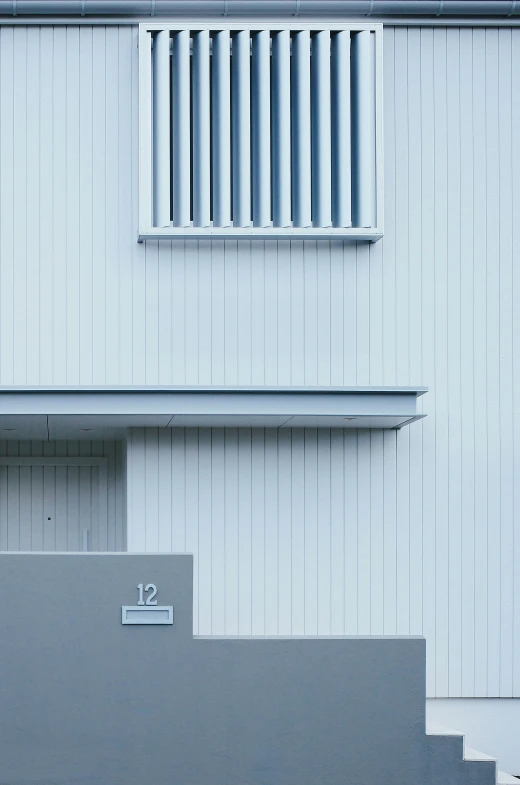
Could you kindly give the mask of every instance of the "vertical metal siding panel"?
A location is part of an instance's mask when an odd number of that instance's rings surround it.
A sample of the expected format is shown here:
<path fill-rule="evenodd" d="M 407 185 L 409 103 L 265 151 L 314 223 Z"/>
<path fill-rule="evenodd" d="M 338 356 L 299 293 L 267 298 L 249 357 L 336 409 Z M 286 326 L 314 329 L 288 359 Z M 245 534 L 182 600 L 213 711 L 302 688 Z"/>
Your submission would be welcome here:
<path fill-rule="evenodd" d="M 172 551 L 176 553 L 186 551 L 186 433 L 184 428 L 171 428 L 168 435 L 171 440 L 171 459 L 170 463 L 171 475 L 171 486 L 170 490 L 171 498 L 171 535 Z"/>
<path fill-rule="evenodd" d="M 199 615 L 198 624 L 198 632 L 202 635 L 212 635 L 212 583 L 213 579 L 212 558 L 213 539 L 212 534 L 212 500 L 211 495 L 212 473 L 211 451 L 212 447 L 212 430 L 208 428 L 199 428 L 198 433 L 198 449 L 196 458 L 198 462 L 198 547 L 197 551 L 198 573 L 198 587 L 199 591 L 198 604 Z"/>
<path fill-rule="evenodd" d="M 513 196 L 513 173 L 518 154 L 513 143 L 512 84 L 512 58 L 513 30 L 503 29 L 498 34 L 498 90 L 499 124 L 498 134 L 500 193 L 499 237 L 500 333 L 500 394 L 499 413 L 500 435 L 500 517 L 501 521 L 500 556 L 500 620 L 501 624 L 500 647 L 500 697 L 513 697 L 513 667 L 515 652 L 513 643 L 514 613 L 513 601 L 515 577 L 514 547 L 515 539 L 514 500 L 514 434 L 512 429 L 510 412 L 514 410 L 514 389 L 513 384 L 514 362 L 513 322 L 515 309 L 513 303 L 514 280 L 513 265 L 513 229 L 514 223 Z"/>
<path fill-rule="evenodd" d="M 500 410 L 500 372 L 501 368 L 500 341 L 500 260 L 501 256 L 500 239 L 500 166 L 499 143 L 500 139 L 499 94 L 498 29 L 488 29 L 485 36 L 486 98 L 486 226 L 486 342 L 485 347 L 487 383 L 486 436 L 488 499 L 487 532 L 487 560 L 488 578 L 487 611 L 487 629 L 486 633 L 488 653 L 486 694 L 500 695 L 500 661 L 501 629 L 501 550 L 502 522 L 500 493 L 501 489 Z"/>
<path fill-rule="evenodd" d="M 390 147 L 391 179 L 388 185 L 391 196 L 388 217 L 392 253 L 384 258 L 383 290 L 386 298 L 391 298 L 394 306 L 384 327 L 389 329 L 384 339 L 388 343 L 385 348 L 389 356 L 394 358 L 385 376 L 385 383 L 395 383 L 397 378 L 408 384 L 410 371 L 408 344 L 410 328 L 408 311 L 409 285 L 409 238 L 410 234 L 409 207 L 410 203 L 409 181 L 416 174 L 410 170 L 409 146 L 412 141 L 408 127 L 410 111 L 408 92 L 404 87 L 408 85 L 408 41 L 409 29 L 397 27 L 394 31 L 394 45 L 392 69 L 394 89 L 387 106 L 388 112 L 389 135 L 392 140 Z"/>
<path fill-rule="evenodd" d="M 383 634 L 409 634 L 409 573 L 410 567 L 409 546 L 409 520 L 406 495 L 407 486 L 407 464 L 408 456 L 406 435 L 401 439 L 397 440 L 395 431 L 384 431 L 383 436 L 383 569 Z"/>
<path fill-rule="evenodd" d="M 346 529 L 346 519 L 344 497 L 345 490 L 344 485 L 345 460 L 344 443 L 344 431 L 340 429 L 332 429 L 330 433 L 330 462 L 329 466 L 330 476 L 330 635 L 345 635 L 345 612 L 346 600 L 345 596 L 346 566 L 345 551 Z"/>
<path fill-rule="evenodd" d="M 211 253 L 204 257 L 204 263 L 211 273 L 207 277 L 207 312 L 205 316 L 201 311 L 201 320 L 206 330 L 205 343 L 199 339 L 199 351 L 201 358 L 210 367 L 210 376 L 212 384 L 225 384 L 226 356 L 225 330 L 226 296 L 226 265 L 225 261 L 227 242 L 219 239 L 212 242 Z M 203 351 L 208 352 L 204 358 Z"/>
<path fill-rule="evenodd" d="M 277 384 L 282 385 L 298 384 L 298 380 L 303 380 L 304 355 L 303 314 L 304 310 L 303 277 L 300 273 L 302 268 L 303 252 L 303 241 L 293 240 L 278 240 L 276 258 L 277 266 L 277 274 L 274 288 L 270 296 L 275 300 L 274 307 L 277 313 L 277 320 L 276 324 L 277 332 Z M 300 325 L 302 331 L 299 335 L 293 331 L 292 320 L 295 315 L 297 319 L 300 313 L 302 317 Z M 295 245 L 302 249 L 302 259 L 298 260 L 295 253 Z M 297 300 L 300 293 L 302 300 Z"/>
<path fill-rule="evenodd" d="M 316 524 L 317 534 L 316 539 L 317 605 L 317 618 L 316 623 L 318 635 L 330 635 L 332 624 L 332 550 L 331 529 L 332 525 L 331 492 L 331 457 L 332 449 L 330 429 L 317 429 L 316 493 Z"/>
<path fill-rule="evenodd" d="M 280 595 L 279 580 L 280 550 L 279 544 L 280 532 L 279 499 L 278 485 L 279 481 L 279 461 L 278 438 L 279 430 L 271 428 L 264 431 L 264 481 L 263 490 L 265 498 L 264 503 L 264 619 L 265 626 L 264 635 L 279 635 L 279 599 Z"/>
<path fill-rule="evenodd" d="M 16 466 L 9 466 L 7 472 L 7 550 L 20 551 L 20 467 Z"/>
<path fill-rule="evenodd" d="M 26 218 L 26 248 L 27 290 L 26 313 L 27 332 L 31 339 L 27 341 L 25 382 L 30 385 L 39 384 L 39 341 L 34 338 L 38 333 L 40 318 L 40 238 L 39 233 L 40 227 L 38 218 L 40 189 L 39 175 L 40 159 L 39 151 L 40 139 L 40 96 L 41 92 L 39 63 L 40 41 L 40 29 L 31 26 L 27 31 L 27 71 L 32 76 L 27 82 L 26 92 L 27 104 L 27 138 L 26 161 L 26 204 L 22 207 Z"/>
<path fill-rule="evenodd" d="M 68 541 L 67 549 L 74 550 L 83 550 L 83 529 L 86 528 L 80 520 L 79 507 L 79 493 L 69 494 L 67 486 L 67 493 L 65 501 L 65 513 L 67 517 Z M 67 472 L 67 481 L 74 487 L 79 488 L 79 466 L 70 466 Z M 92 549 L 92 532 L 89 526 L 87 537 L 87 548 Z"/>
<path fill-rule="evenodd" d="M 252 635 L 252 620 L 251 616 L 252 598 L 252 452 L 251 429 L 240 428 L 238 432 L 238 455 L 239 459 L 238 474 L 239 491 L 238 496 L 238 557 L 239 561 L 238 578 L 238 623 L 240 635 Z"/>
<path fill-rule="evenodd" d="M 225 579 L 226 557 L 225 512 L 225 430 L 221 428 L 214 428 L 211 433 L 211 475 L 209 493 L 211 500 L 211 574 L 212 578 L 208 593 L 211 600 L 211 635 L 226 635 L 226 583 Z"/>
<path fill-rule="evenodd" d="M 164 253 L 164 249 L 159 242 L 146 243 L 144 266 L 144 316 L 145 326 L 144 341 L 145 345 L 144 368 L 144 384 L 148 384 L 150 380 L 159 378 L 160 358 L 159 359 L 160 325 L 159 316 L 163 314 L 162 299 L 167 294 L 159 285 L 159 259 Z"/>
<path fill-rule="evenodd" d="M 311 77 L 312 110 L 311 114 L 312 122 L 312 215 L 313 225 L 317 227 L 326 227 L 331 226 L 332 219 L 331 162 L 331 75 L 330 52 L 330 31 L 321 31 L 313 34 L 312 40 Z"/>
<path fill-rule="evenodd" d="M 433 217 L 435 229 L 434 254 L 434 298 L 435 302 L 434 321 L 434 356 L 436 387 L 435 391 L 437 416 L 435 424 L 435 499 L 436 521 L 436 585 L 435 602 L 436 624 L 436 693 L 438 697 L 448 696 L 448 643 L 449 635 L 448 602 L 449 579 L 448 564 L 449 559 L 448 550 L 448 420 L 449 412 L 447 355 L 448 339 L 446 318 L 447 308 L 447 257 L 448 247 L 446 202 L 448 198 L 446 88 L 448 76 L 446 70 L 446 30 L 434 30 L 433 43 L 433 82 L 435 114 L 434 119 L 434 158 L 435 164 Z"/>
<path fill-rule="evenodd" d="M 318 508 L 317 479 L 318 462 L 317 429 L 313 428 L 304 429 L 303 456 L 303 519 L 304 523 L 303 540 L 304 584 L 304 635 L 318 635 L 318 551 L 319 547 L 318 536 Z"/>
<path fill-rule="evenodd" d="M 344 355 L 345 351 L 344 338 L 344 325 L 345 319 L 343 293 L 344 281 L 343 241 L 335 239 L 330 242 L 330 384 L 334 386 L 341 386 L 344 382 Z"/>
<path fill-rule="evenodd" d="M 172 451 L 171 430 L 162 428 L 158 430 L 158 489 L 157 493 L 158 511 L 158 539 L 157 550 L 160 552 L 168 552 L 173 550 L 172 541 Z"/>
<path fill-rule="evenodd" d="M 332 138 L 332 226 L 337 227 L 351 227 L 351 113 L 350 56 L 351 42 L 350 31 L 340 31 L 332 35 L 331 48 L 331 108 Z"/>
<path fill-rule="evenodd" d="M 129 552 L 146 552 L 146 531 L 148 527 L 145 504 L 146 495 L 145 480 L 146 465 L 144 448 L 145 444 L 145 428 L 132 428 L 130 432 L 127 449 L 127 490 L 128 494 L 127 517 L 127 544 Z M 142 525 L 141 521 L 146 521 L 146 526 Z"/>
<path fill-rule="evenodd" d="M 87 28 L 80 31 L 81 49 L 80 80 L 80 104 L 79 115 L 80 135 L 79 158 L 79 184 L 80 232 L 78 240 L 79 268 L 79 284 L 80 300 L 77 317 L 79 324 L 79 384 L 93 384 L 93 340 L 92 329 L 93 305 L 93 210 L 94 130 L 93 126 L 94 96 L 94 50 L 95 38 L 99 35 L 99 31 Z M 104 79 L 104 70 L 101 77 Z"/>
<path fill-rule="evenodd" d="M 461 476 L 461 505 L 462 509 L 461 526 L 461 575 L 462 593 L 461 602 L 463 609 L 461 624 L 461 695 L 474 696 L 475 676 L 474 636 L 475 632 L 475 434 L 474 426 L 475 418 L 474 398 L 475 372 L 473 361 L 473 331 L 475 294 L 473 193 L 474 189 L 473 114 L 473 94 L 472 83 L 473 62 L 472 51 L 473 31 L 469 29 L 460 29 L 460 67 L 461 77 L 460 112 L 461 131 L 460 144 L 460 169 L 462 190 L 460 216 L 461 254 L 461 302 L 461 397 L 463 404 L 461 415 L 461 448 L 464 459 Z"/>
<path fill-rule="evenodd" d="M 28 342 L 27 307 L 27 230 L 29 219 L 27 208 L 27 176 L 26 172 L 28 127 L 27 116 L 27 95 L 28 81 L 32 78 L 27 69 L 28 54 L 27 49 L 27 28 L 20 27 L 14 29 L 13 70 L 13 81 L 14 99 L 12 112 L 14 130 L 13 163 L 14 178 L 13 189 L 13 239 L 16 262 L 14 269 L 13 293 L 14 325 L 13 343 L 14 359 L 13 375 L 15 384 L 25 384 L 27 375 L 27 346 Z"/>
<path fill-rule="evenodd" d="M 370 634 L 383 634 L 384 630 L 384 517 L 383 512 L 384 490 L 383 437 L 383 430 L 371 430 L 370 435 Z"/>
<path fill-rule="evenodd" d="M 14 339 L 15 319 L 13 295 L 14 277 L 14 223 L 13 200 L 15 173 L 13 155 L 15 141 L 13 116 L 14 96 L 14 28 L 2 28 L 0 35 L 0 94 L 1 98 L 0 127 L 0 170 L 2 174 L 0 184 L 0 256 L 2 263 L 0 270 L 0 373 L 4 384 L 12 385 L 14 381 Z"/>
<path fill-rule="evenodd" d="M 265 578 L 265 505 L 266 501 L 265 486 L 265 429 L 255 428 L 251 432 L 251 557 L 252 564 L 251 571 L 251 634 L 256 635 L 265 635 L 265 597 L 266 593 Z M 266 576 L 269 581 L 270 576 Z"/>
<path fill-rule="evenodd" d="M 278 242 L 272 239 L 265 241 L 263 266 L 264 270 L 264 304 L 263 302 L 265 328 L 264 333 L 264 385 L 278 384 L 278 344 L 279 336 L 278 313 L 276 305 L 276 299 L 278 295 L 278 286 L 277 282 L 278 268 L 277 252 Z"/>
<path fill-rule="evenodd" d="M 193 35 L 192 75 L 193 79 L 193 113 L 192 117 L 193 161 L 193 225 L 199 227 L 206 227 L 210 225 L 210 69 L 209 34 L 206 30 L 198 32 Z"/>
<path fill-rule="evenodd" d="M 252 34 L 252 102 L 251 106 L 252 114 L 252 176 L 253 226 L 266 227 L 271 224 L 271 51 L 271 37 L 269 31 L 263 30 Z"/>
<path fill-rule="evenodd" d="M 98 217 L 105 234 L 98 239 L 104 243 L 104 285 L 100 290 L 97 302 L 102 309 L 104 318 L 98 324 L 95 316 L 96 327 L 95 340 L 102 343 L 104 351 L 98 353 L 95 369 L 96 378 L 105 379 L 105 384 L 110 385 L 118 384 L 120 373 L 119 365 L 121 361 L 118 338 L 122 306 L 119 283 L 119 215 L 121 202 L 124 198 L 120 181 L 121 165 L 120 138 L 124 147 L 123 137 L 129 133 L 125 126 L 124 113 L 120 105 L 120 92 L 122 84 L 126 80 L 121 67 L 121 57 L 126 41 L 118 27 L 108 28 L 106 32 L 106 51 L 105 58 L 106 68 L 104 144 L 105 148 L 105 177 L 102 209 L 105 214 Z M 76 101 L 71 105 L 76 109 Z"/>
<path fill-rule="evenodd" d="M 251 166 L 250 79 L 250 35 L 249 30 L 234 32 L 232 40 L 233 49 L 232 64 L 232 106 L 233 140 L 232 152 L 233 162 L 233 226 L 244 227 L 251 225 Z"/>
<path fill-rule="evenodd" d="M 448 460 L 448 620 L 448 696 L 461 695 L 461 667 L 462 591 L 461 573 L 462 551 L 462 527 L 461 485 L 462 465 L 461 412 L 463 403 L 461 397 L 461 332 L 460 315 L 461 291 L 461 262 L 460 211 L 458 207 L 461 203 L 460 130 L 461 126 L 460 109 L 460 35 L 458 29 L 446 31 L 446 92 L 447 114 L 446 138 L 447 150 L 447 336 L 448 430 L 447 438 Z"/>
<path fill-rule="evenodd" d="M 317 355 L 316 384 L 326 387 L 331 384 L 332 367 L 331 334 L 331 301 L 332 297 L 331 276 L 331 244 L 328 240 L 322 244 L 317 242 L 317 289 L 316 293 L 317 305 Z"/>
<path fill-rule="evenodd" d="M 61 465 L 55 468 L 55 492 L 56 496 L 55 513 L 56 551 L 66 551 L 68 547 L 68 540 L 67 501 L 69 478 L 69 468 Z M 79 541 L 75 545 L 77 550 L 79 550 Z M 92 475 L 92 468 L 89 466 L 89 474 Z M 92 476 L 90 480 L 92 485 Z"/>
<path fill-rule="evenodd" d="M 318 354 L 318 322 L 317 299 L 316 295 L 319 275 L 318 270 L 318 242 L 313 240 L 304 240 L 303 245 L 304 320 L 303 327 L 304 352 L 303 371 L 305 385 L 312 385 L 317 383 Z"/>
<path fill-rule="evenodd" d="M 357 519 L 353 523 L 357 528 L 357 632 L 361 635 L 372 635 L 372 621 L 371 614 L 372 600 L 371 567 L 372 518 L 371 503 L 371 435 L 370 431 L 360 430 L 357 435 L 357 463 L 358 467 L 357 480 Z"/>
<path fill-rule="evenodd" d="M 50 190 L 52 182 L 52 50 L 53 32 L 51 27 L 40 30 L 38 54 L 38 68 L 40 88 L 39 105 L 39 208 L 38 212 L 40 248 L 39 305 L 40 318 L 37 331 L 39 344 L 37 376 L 39 384 L 52 383 L 53 374 L 52 325 L 53 297 L 52 288 L 53 258 L 49 250 L 52 244 L 52 202 Z M 2 121 L 6 115 L 3 111 L 0 123 L 0 155 L 6 139 Z M 1 57 L 5 56 L 5 37 L 9 32 L 3 28 L 0 34 Z M 0 160 L 0 169 L 3 183 L 6 171 Z M 2 367 L 2 383 L 10 383 Z M 3 84 L 0 93 L 3 101 L 7 98 Z M 4 322 L 0 321 L 1 334 L 5 334 L 6 326 Z M 2 359 L 6 357 L 4 353 L 0 335 L 0 346 Z M 0 59 L 0 84 L 4 71 Z M 2 308 L 3 319 L 7 315 L 6 311 Z M 3 218 L 7 217 L 2 205 Z M 3 219 L 0 224 L 3 236 Z M 2 268 L 5 262 L 2 254 Z M 5 274 L 2 270 L 2 281 Z"/>
<path fill-rule="evenodd" d="M 474 398 L 475 406 L 475 561 L 475 697 L 485 697 L 487 693 L 488 671 L 488 648 L 487 644 L 488 614 L 487 602 L 489 577 L 487 555 L 488 533 L 488 469 L 487 446 L 487 352 L 486 319 L 487 299 L 486 295 L 487 273 L 487 203 L 486 126 L 486 30 L 473 30 L 473 137 L 474 195 L 473 199 L 474 213 L 474 250 L 475 288 L 473 338 L 473 357 L 475 376 Z"/>
<path fill-rule="evenodd" d="M 117 111 L 119 124 L 117 149 L 110 148 L 111 152 L 118 157 L 118 187 L 116 236 L 118 245 L 117 258 L 113 259 L 113 264 L 117 266 L 117 287 L 110 290 L 116 292 L 119 303 L 119 321 L 116 333 L 109 339 L 114 343 L 118 358 L 115 370 L 118 381 L 126 379 L 135 384 L 139 368 L 134 366 L 134 342 L 141 337 L 134 313 L 134 261 L 138 253 L 135 241 L 135 223 L 137 211 L 137 181 L 136 162 L 138 158 L 138 150 L 135 120 L 136 112 L 134 93 L 137 88 L 137 32 L 135 28 L 123 27 L 119 32 L 118 102 Z M 139 260 L 144 252 L 141 248 Z"/>
<path fill-rule="evenodd" d="M 271 91 L 272 97 L 271 127 L 272 133 L 272 189 L 273 211 L 273 225 L 277 227 L 287 227 L 291 225 L 291 145 L 290 90 L 290 35 L 288 29 L 272 34 L 272 69 L 271 73 L 272 83 Z"/>
<path fill-rule="evenodd" d="M 290 519 L 291 531 L 291 635 L 305 635 L 305 540 L 306 518 L 304 489 L 305 473 L 305 429 L 294 429 L 291 433 L 291 444 L 290 448 L 291 464 L 291 515 Z"/>
<path fill-rule="evenodd" d="M 144 442 L 144 456 L 145 472 L 144 476 L 145 494 L 144 506 L 146 519 L 149 523 L 146 529 L 146 551 L 155 553 L 159 551 L 159 535 L 160 505 L 161 501 L 159 495 L 159 428 L 146 428 Z"/>
<path fill-rule="evenodd" d="M 295 33 L 292 38 L 291 75 L 292 149 L 292 183 L 293 225 L 297 227 L 307 227 L 312 226 L 312 210 L 311 167 L 312 159 L 311 136 L 311 65 L 310 32 L 306 30 Z"/>
<path fill-rule="evenodd" d="M 66 211 L 63 217 L 66 221 L 65 250 L 67 267 L 65 280 L 66 288 L 66 381 L 71 384 L 79 384 L 80 374 L 80 332 L 79 327 L 80 275 L 79 256 L 81 219 L 80 212 L 80 190 L 79 171 L 80 149 L 80 74 L 83 37 L 79 28 L 68 28 L 67 33 L 66 98 L 66 127 L 67 131 L 66 148 Z"/>
<path fill-rule="evenodd" d="M 112 66 L 117 44 L 117 32 L 116 28 L 95 28 L 93 39 L 93 82 L 96 86 L 93 97 L 93 114 L 92 118 L 93 132 L 92 209 L 92 310 L 87 314 L 92 343 L 92 381 L 99 384 L 106 384 L 106 359 L 107 311 L 111 311 L 111 293 L 106 290 L 106 238 L 107 204 L 106 192 L 107 182 L 110 178 L 110 166 L 107 162 L 107 141 L 106 137 L 107 117 L 107 87 L 114 77 Z"/>
<path fill-rule="evenodd" d="M 162 227 L 170 225 L 170 38 L 169 31 L 165 30 L 156 33 L 153 38 L 152 55 L 152 83 L 153 107 L 152 118 L 153 140 L 152 144 L 153 156 L 153 216 L 154 226 Z"/>
<path fill-rule="evenodd" d="M 173 225 L 183 227 L 190 226 L 191 198 L 191 137 L 190 96 L 191 92 L 190 55 L 190 34 L 188 29 L 173 33 L 171 86 L 172 92 L 172 173 L 173 209 Z"/>
<path fill-rule="evenodd" d="M 238 429 L 226 429 L 225 440 L 225 486 L 224 490 L 225 502 L 225 527 L 226 549 L 225 582 L 226 608 L 226 635 L 238 635 L 240 630 L 239 617 L 239 546 L 240 537 L 239 498 L 240 491 L 238 482 L 239 456 Z"/>
<path fill-rule="evenodd" d="M 230 74 L 230 35 L 228 29 L 217 33 L 213 36 L 212 61 L 212 110 L 213 132 L 212 138 L 213 152 L 213 225 L 219 227 L 231 226 L 231 97 Z"/>
<path fill-rule="evenodd" d="M 343 479 L 344 487 L 343 499 L 345 522 L 344 547 L 345 573 L 344 583 L 345 599 L 345 635 L 357 634 L 360 628 L 358 622 L 359 618 L 358 603 L 359 588 L 358 583 L 359 566 L 358 551 L 358 516 L 360 508 L 358 492 L 358 476 L 359 472 L 358 459 L 358 431 L 343 431 L 344 469 Z"/>
<path fill-rule="evenodd" d="M 196 242 L 186 242 L 184 248 L 184 255 L 185 261 L 184 270 L 185 274 L 184 287 L 185 311 L 185 342 L 184 355 L 185 361 L 184 384 L 199 384 L 199 353 L 199 314 L 198 289 L 199 280 L 198 255 L 200 243 Z"/>
<path fill-rule="evenodd" d="M 422 182 L 421 153 L 421 29 L 409 29 L 407 36 L 407 60 L 408 109 L 409 199 L 408 213 L 409 225 L 409 279 L 410 293 L 420 293 L 422 285 L 422 269 L 419 261 L 421 253 L 421 232 L 422 202 L 421 198 Z M 410 634 L 421 634 L 423 627 L 423 582 L 422 578 L 423 538 L 422 513 L 423 507 L 422 445 L 423 428 L 410 430 L 409 441 L 409 493 L 410 536 L 409 547 L 410 573 Z M 410 329 L 409 343 L 410 347 L 410 381 L 424 378 L 422 370 L 422 321 L 420 296 L 410 296 L 408 305 L 410 317 L 409 321 Z M 394 90 L 399 89 L 399 85 L 394 85 Z M 388 206 L 388 200 L 385 205 L 385 213 Z M 385 254 L 385 267 L 387 262 Z"/>
<path fill-rule="evenodd" d="M 53 53 L 53 115 L 52 138 L 52 159 L 53 169 L 52 192 L 53 213 L 51 254 L 53 258 L 53 309 L 52 313 L 53 325 L 53 379 L 59 382 L 67 378 L 66 360 L 67 356 L 66 344 L 67 340 L 66 301 L 67 296 L 66 281 L 67 258 L 66 253 L 66 235 L 61 229 L 66 213 L 67 198 L 66 187 L 66 143 L 67 137 L 66 114 L 67 32 L 66 28 L 58 26 L 54 28 Z"/>
<path fill-rule="evenodd" d="M 224 256 L 224 384 L 229 385 L 238 383 L 238 334 L 239 330 L 238 317 L 238 270 L 239 258 L 238 247 L 243 245 L 243 241 L 233 240 L 226 240 Z M 207 262 L 211 264 L 210 257 Z"/>
<path fill-rule="evenodd" d="M 292 482 L 293 478 L 292 455 L 292 429 L 279 429 L 277 432 L 278 436 L 277 445 L 278 458 L 277 462 L 278 532 L 278 572 L 277 576 L 278 590 L 277 629 L 279 635 L 290 635 L 292 631 L 292 601 L 293 597 L 292 560 L 293 533 L 292 516 L 292 503 L 293 499 Z M 297 519 L 296 525 L 300 525 L 302 521 Z"/>
<path fill-rule="evenodd" d="M 185 430 L 186 438 L 185 443 L 186 481 L 185 497 L 186 501 L 186 551 L 194 555 L 193 595 L 194 623 L 194 635 L 202 631 L 199 621 L 199 598 L 200 594 L 199 581 L 200 566 L 199 553 L 199 462 L 198 454 L 199 444 L 199 429 L 191 428 Z"/>
<path fill-rule="evenodd" d="M 434 274 L 435 267 L 434 246 L 435 239 L 434 212 L 435 191 L 434 122 L 435 114 L 434 93 L 433 30 L 424 28 L 421 32 L 421 118 L 422 174 L 421 257 L 423 286 L 421 291 L 423 351 L 423 378 L 435 380 L 435 319 Z M 433 642 L 429 649 L 429 661 L 427 665 L 427 695 L 435 695 L 436 660 L 435 593 L 436 559 L 435 534 L 436 515 L 435 504 L 435 417 L 425 419 L 423 426 L 423 450 L 422 459 L 424 483 L 423 490 L 423 541 L 422 564 L 424 592 L 423 597 L 423 635 Z M 435 391 L 433 389 L 429 403 L 433 410 L 435 406 Z"/>
<path fill-rule="evenodd" d="M 241 260 L 251 254 L 251 247 L 252 243 L 248 240 L 239 240 L 237 244 L 237 358 L 236 383 L 241 386 L 248 386 L 252 384 L 252 333 L 253 327 L 251 317 L 252 306 L 254 295 L 251 282 L 251 264 L 247 265 L 243 264 Z"/>
<path fill-rule="evenodd" d="M 20 492 L 19 515 L 19 545 L 21 551 L 31 551 L 32 547 L 32 472 L 31 467 L 20 467 Z"/>
<path fill-rule="evenodd" d="M 52 466 L 43 466 L 43 551 L 56 551 L 55 515 L 55 486 L 56 468 Z M 84 507 L 85 495 L 82 491 L 81 474 L 80 477 L 80 491 L 79 495 L 80 505 L 80 516 L 85 517 L 86 512 Z"/>
<path fill-rule="evenodd" d="M 518 654 L 520 650 L 520 581 L 515 573 L 513 588 L 513 605 L 512 609 L 513 627 L 513 650 L 515 654 L 512 677 L 513 681 L 513 696 L 520 696 L 520 658 Z M 520 472 L 518 472 L 518 461 L 520 445 L 520 414 L 516 408 L 513 409 L 512 428 L 514 441 L 513 446 L 513 465 L 514 469 L 513 508 L 516 512 L 520 508 Z M 517 217 L 520 203 L 520 150 L 518 145 L 514 143 L 512 154 L 512 214 Z M 520 343 L 520 309 L 513 308 L 513 346 L 516 352 L 511 356 L 515 360 L 513 375 L 513 388 L 516 392 L 520 387 L 520 365 L 518 361 L 518 347 Z M 512 33 L 512 62 L 511 73 L 515 75 L 520 72 L 520 42 L 519 31 L 515 30 Z M 520 101 L 512 101 L 512 137 L 516 139 L 520 125 Z M 520 229 L 518 220 L 514 220 L 512 228 L 512 247 L 517 250 L 520 246 Z M 520 539 L 515 530 L 513 555 L 514 565 L 520 564 Z M 512 296 L 515 303 L 520 301 L 520 276 L 514 275 Z M 512 427 L 509 420 L 507 426 Z"/>

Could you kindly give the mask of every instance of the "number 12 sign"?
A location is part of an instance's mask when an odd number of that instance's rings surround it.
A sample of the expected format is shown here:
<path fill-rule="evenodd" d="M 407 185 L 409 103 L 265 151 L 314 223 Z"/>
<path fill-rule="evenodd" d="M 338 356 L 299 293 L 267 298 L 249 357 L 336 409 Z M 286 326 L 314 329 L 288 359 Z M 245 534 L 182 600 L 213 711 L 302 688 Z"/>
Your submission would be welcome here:
<path fill-rule="evenodd" d="M 137 605 L 133 606 L 122 606 L 121 624 L 126 625 L 173 625 L 173 606 L 159 606 L 156 599 L 158 591 L 157 586 L 152 583 L 139 583 L 137 586 Z"/>

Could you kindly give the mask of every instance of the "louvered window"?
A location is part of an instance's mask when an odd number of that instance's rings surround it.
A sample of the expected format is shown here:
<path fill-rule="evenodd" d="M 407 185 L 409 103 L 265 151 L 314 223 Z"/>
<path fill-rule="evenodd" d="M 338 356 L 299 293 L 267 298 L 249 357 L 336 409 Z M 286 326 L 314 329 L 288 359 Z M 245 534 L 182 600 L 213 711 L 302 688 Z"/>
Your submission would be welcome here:
<path fill-rule="evenodd" d="M 382 144 L 381 25 L 320 26 L 203 26 L 191 28 L 164 24 L 140 25 L 140 239 L 167 237 L 337 237 L 374 240 L 382 235 Z"/>

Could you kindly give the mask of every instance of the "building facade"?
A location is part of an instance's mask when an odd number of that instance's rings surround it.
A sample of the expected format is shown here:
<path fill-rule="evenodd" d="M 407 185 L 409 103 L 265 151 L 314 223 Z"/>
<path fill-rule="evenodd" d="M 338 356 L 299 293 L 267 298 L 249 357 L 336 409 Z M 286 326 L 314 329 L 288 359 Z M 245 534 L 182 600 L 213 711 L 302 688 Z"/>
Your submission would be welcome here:
<path fill-rule="evenodd" d="M 60 15 L 58 4 L 17 2 L 0 5 L 0 550 L 187 552 L 195 555 L 194 632 L 204 635 L 424 635 L 427 641 L 429 710 L 435 720 L 458 728 L 514 775 L 520 770 L 520 671 L 519 482 L 516 461 L 520 436 L 519 276 L 520 102 L 520 9 L 513 3 L 324 3 L 248 3 L 185 3 L 137 3 L 73 3 Z M 172 93 L 162 142 L 154 99 L 160 84 L 157 33 L 167 30 L 166 60 L 174 59 L 180 31 L 202 31 L 212 40 L 210 79 L 216 80 L 216 33 L 247 34 L 248 98 L 253 126 L 235 124 L 245 104 L 233 104 L 241 67 L 231 63 L 230 110 L 221 122 L 214 81 L 206 89 L 195 59 L 204 39 L 191 35 L 191 94 Z M 296 35 L 304 30 L 313 44 L 308 84 L 320 75 L 318 34 L 336 35 L 348 29 L 352 74 L 350 180 L 343 193 L 334 179 L 334 161 L 340 160 L 334 102 L 312 104 L 306 129 L 294 98 Z M 266 97 L 273 143 L 265 148 L 272 179 L 263 180 L 262 139 L 254 136 L 263 79 L 255 80 L 253 32 L 270 31 L 271 85 Z M 371 107 L 373 127 L 355 127 L 365 85 L 353 42 L 360 31 L 374 36 Z M 299 186 L 298 129 L 309 144 L 308 175 L 317 203 L 298 203 Z M 184 99 L 191 118 L 200 106 L 209 112 L 188 133 L 188 146 L 175 148 Z M 332 138 L 324 163 L 332 161 L 332 204 L 321 198 L 321 138 Z M 292 83 L 283 88 L 283 32 L 292 40 Z M 233 212 L 215 233 L 218 193 Z M 256 194 L 264 192 L 268 220 L 255 225 Z M 175 183 L 184 159 L 188 192 L 175 198 Z M 162 190 L 167 203 L 165 221 L 154 213 Z M 348 195 L 347 219 L 337 219 L 341 193 Z M 293 169 L 284 177 L 283 143 L 287 143 Z M 284 89 L 291 91 L 291 118 L 284 120 Z M 297 209 L 312 211 L 312 223 L 296 222 Z M 167 168 L 154 158 L 162 143 L 169 156 Z M 207 186 L 197 165 L 207 151 Z M 189 216 L 175 228 L 175 204 Z M 286 204 L 290 220 L 275 219 Z M 365 198 L 374 214 L 361 217 Z M 367 165 L 374 178 L 365 194 Z M 364 159 L 368 137 L 374 159 Z M 209 221 L 195 218 L 207 205 Z M 147 34 L 154 49 L 142 51 Z"/>

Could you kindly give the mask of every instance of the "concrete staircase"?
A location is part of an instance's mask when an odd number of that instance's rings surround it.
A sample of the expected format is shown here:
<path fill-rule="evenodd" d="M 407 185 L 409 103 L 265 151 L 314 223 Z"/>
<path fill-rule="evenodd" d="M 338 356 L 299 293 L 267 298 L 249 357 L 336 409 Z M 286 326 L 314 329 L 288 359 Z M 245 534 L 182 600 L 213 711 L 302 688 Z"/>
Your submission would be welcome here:
<path fill-rule="evenodd" d="M 462 749 L 462 760 L 465 762 L 482 762 L 484 761 L 494 763 L 496 767 L 496 759 L 486 754 L 472 748 L 466 744 L 464 733 L 457 730 L 447 728 L 435 723 L 427 723 L 426 732 L 427 736 L 448 738 L 452 737 L 454 741 L 458 739 Z M 496 785 L 519 785 L 520 781 L 519 779 L 496 768 L 496 781 Z"/>

